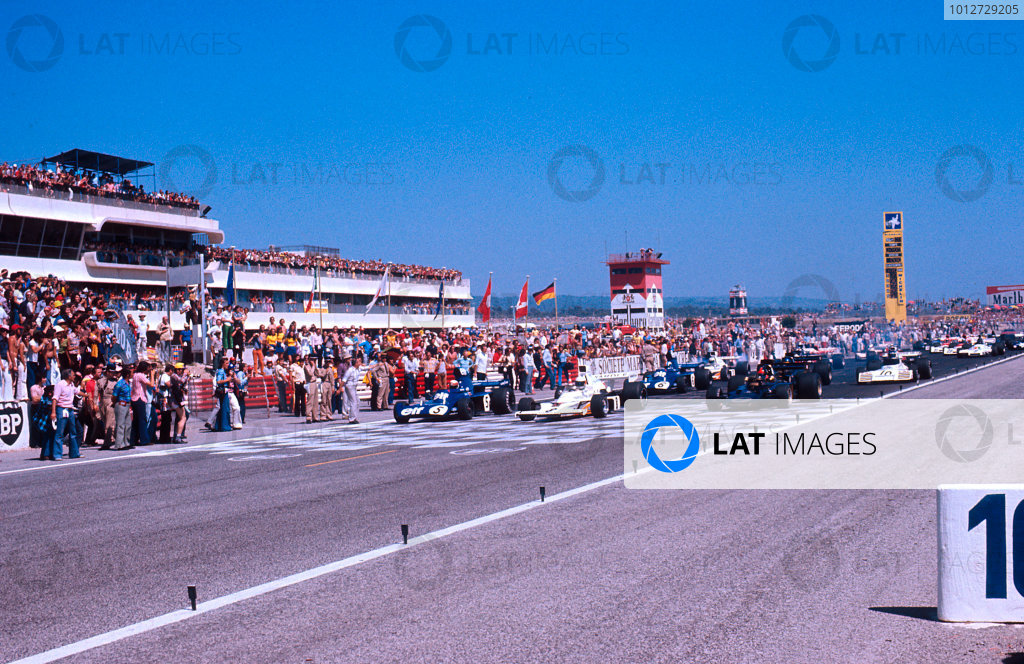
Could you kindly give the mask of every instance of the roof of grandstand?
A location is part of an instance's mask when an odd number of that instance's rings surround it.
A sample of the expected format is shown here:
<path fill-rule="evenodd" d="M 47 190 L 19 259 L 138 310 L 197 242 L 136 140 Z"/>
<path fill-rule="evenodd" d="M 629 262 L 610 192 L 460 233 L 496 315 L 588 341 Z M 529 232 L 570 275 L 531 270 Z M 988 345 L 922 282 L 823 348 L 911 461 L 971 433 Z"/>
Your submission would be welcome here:
<path fill-rule="evenodd" d="M 121 176 L 137 171 L 143 168 L 152 167 L 154 163 L 75 148 L 45 159 L 42 163 L 54 163 L 76 168 L 82 168 L 114 174 Z"/>

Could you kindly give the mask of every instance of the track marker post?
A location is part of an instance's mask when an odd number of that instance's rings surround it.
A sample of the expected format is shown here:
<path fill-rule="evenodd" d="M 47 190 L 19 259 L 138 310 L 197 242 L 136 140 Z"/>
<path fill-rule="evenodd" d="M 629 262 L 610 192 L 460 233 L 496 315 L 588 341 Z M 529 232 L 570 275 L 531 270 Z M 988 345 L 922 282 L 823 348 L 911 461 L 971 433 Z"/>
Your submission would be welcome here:
<path fill-rule="evenodd" d="M 191 608 L 192 612 L 197 610 L 197 588 L 193 585 L 188 585 L 187 588 L 187 593 Z"/>
<path fill-rule="evenodd" d="M 546 495 L 546 490 L 544 486 L 540 486 L 539 489 L 540 497 L 540 501 L 544 503 Z"/>
<path fill-rule="evenodd" d="M 403 540 L 403 544 L 408 544 L 409 528 L 408 524 L 401 524 L 401 531 Z"/>

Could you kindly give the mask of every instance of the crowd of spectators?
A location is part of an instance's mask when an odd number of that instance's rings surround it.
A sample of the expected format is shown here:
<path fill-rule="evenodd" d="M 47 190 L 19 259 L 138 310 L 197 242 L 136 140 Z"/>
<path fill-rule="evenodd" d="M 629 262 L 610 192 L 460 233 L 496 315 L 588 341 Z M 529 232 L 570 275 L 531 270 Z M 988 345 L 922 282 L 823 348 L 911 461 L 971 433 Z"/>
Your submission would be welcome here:
<path fill-rule="evenodd" d="M 366 274 L 381 275 L 390 264 L 390 275 L 433 281 L 453 281 L 461 279 L 462 275 L 461 271 L 445 268 L 438 268 L 416 265 L 389 263 L 378 260 L 355 260 L 326 255 L 306 255 L 284 251 L 207 247 L 208 260 L 216 260 L 225 263 L 233 262 L 237 265 L 260 267 L 279 268 L 296 271 L 300 273 L 311 273 L 318 264 L 324 276 L 341 276 Z"/>
<path fill-rule="evenodd" d="M 279 407 L 311 421 L 335 417 L 355 422 L 360 406 L 351 399 L 359 383 L 370 387 L 372 408 L 389 408 L 395 398 L 415 398 L 453 381 L 497 371 L 507 376 L 517 390 L 527 393 L 545 385 L 561 387 L 585 358 L 640 354 L 647 369 L 711 355 L 742 357 L 752 364 L 809 345 L 835 349 L 847 355 L 886 345 L 908 348 L 923 338 L 976 337 L 1024 327 L 1024 310 L 972 307 L 972 311 L 943 314 L 894 325 L 875 319 L 844 328 L 821 314 L 741 319 L 694 318 L 671 320 L 657 335 L 608 325 L 557 329 L 553 326 L 377 330 L 347 327 L 318 328 L 271 316 L 267 325 L 249 325 L 247 308 L 210 304 L 207 312 L 218 412 L 209 419 L 212 428 L 236 428 L 244 422 L 247 381 L 260 377 L 277 384 Z M 80 454 L 79 442 L 118 449 L 147 444 L 156 437 L 166 442 L 183 442 L 190 374 L 202 376 L 201 350 L 192 347 L 201 317 L 195 297 L 179 296 L 175 308 L 185 313 L 190 325 L 175 332 L 162 314 L 137 309 L 120 318 L 112 303 L 152 299 L 162 309 L 162 293 L 76 289 L 58 279 L 0 270 L 0 401 L 24 400 L 32 403 L 34 443 L 43 448 L 42 458 L 59 456 L 66 436 L 71 456 Z M 113 357 L 120 349 L 117 332 L 127 326 L 141 362 L 133 367 L 120 365 Z M 169 363 L 173 343 L 182 346 L 181 364 Z"/>
<path fill-rule="evenodd" d="M 10 164 L 5 162 L 0 165 L 0 182 L 24 186 L 34 191 L 38 189 L 50 192 L 64 192 L 111 198 L 198 210 L 199 202 L 193 197 L 184 194 L 161 190 L 148 193 L 142 185 L 133 183 L 127 178 L 116 180 L 111 174 L 82 168 L 72 169 L 56 165 L 53 170 L 30 164 Z"/>
<path fill-rule="evenodd" d="M 98 242 L 87 241 L 82 244 L 83 252 L 96 252 L 99 262 L 133 265 L 178 267 L 198 263 L 198 255 L 193 251 L 165 248 L 157 250 L 149 249 L 142 245 L 126 243 Z"/>

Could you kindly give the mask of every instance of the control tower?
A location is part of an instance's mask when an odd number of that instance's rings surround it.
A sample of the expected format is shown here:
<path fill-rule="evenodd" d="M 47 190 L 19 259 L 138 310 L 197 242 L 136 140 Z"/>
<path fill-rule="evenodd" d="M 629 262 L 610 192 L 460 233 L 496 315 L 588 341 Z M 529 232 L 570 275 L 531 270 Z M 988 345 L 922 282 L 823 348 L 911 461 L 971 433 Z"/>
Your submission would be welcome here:
<path fill-rule="evenodd" d="M 664 327 L 664 300 L 662 286 L 662 266 L 670 263 L 653 249 L 646 248 L 639 251 L 610 255 L 606 261 L 609 268 L 611 296 L 611 314 L 614 322 L 619 325 L 627 325 L 642 329 L 659 330 Z"/>

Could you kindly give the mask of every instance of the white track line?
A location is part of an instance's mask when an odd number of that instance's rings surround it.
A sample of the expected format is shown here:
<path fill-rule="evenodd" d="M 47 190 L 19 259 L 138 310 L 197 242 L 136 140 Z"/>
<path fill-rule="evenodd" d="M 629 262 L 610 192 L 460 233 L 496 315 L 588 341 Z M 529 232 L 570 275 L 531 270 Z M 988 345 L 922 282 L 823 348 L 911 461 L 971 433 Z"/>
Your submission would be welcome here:
<path fill-rule="evenodd" d="M 395 544 L 382 547 L 245 589 L 197 604 L 196 611 L 184 609 L 175 611 L 8 663 L 10 664 L 44 664 L 110 644 L 169 625 L 181 622 L 197 616 L 259 596 L 405 550 L 411 547 L 429 542 L 537 508 L 547 504 L 573 497 L 623 480 L 624 475 L 618 475 L 546 497 L 544 504 L 538 500 L 516 506 L 415 537 L 410 538 L 407 545 Z"/>

